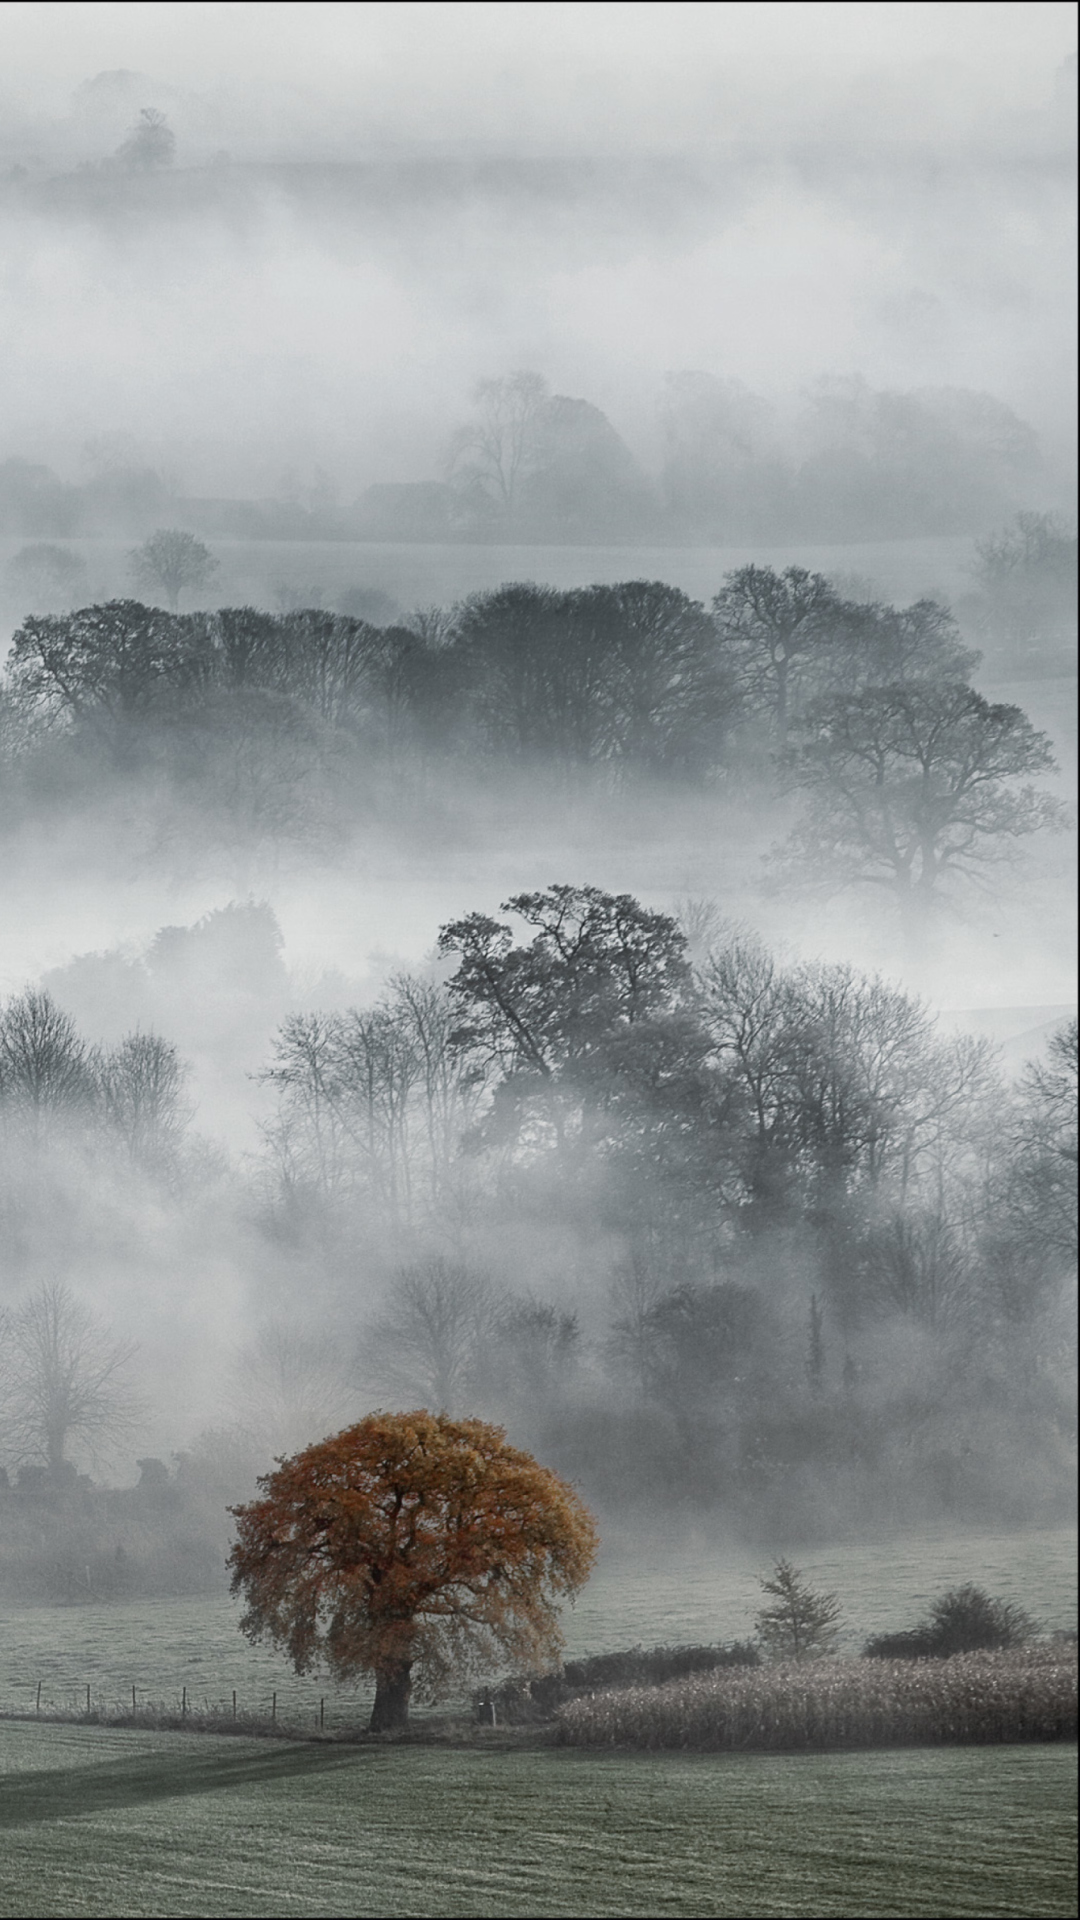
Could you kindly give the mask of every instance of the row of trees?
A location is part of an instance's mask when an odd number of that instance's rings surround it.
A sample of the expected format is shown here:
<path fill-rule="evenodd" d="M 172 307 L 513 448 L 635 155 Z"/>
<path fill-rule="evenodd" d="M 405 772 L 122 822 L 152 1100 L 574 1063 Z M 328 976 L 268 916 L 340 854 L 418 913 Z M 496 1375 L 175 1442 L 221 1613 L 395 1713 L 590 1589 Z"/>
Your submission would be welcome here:
<path fill-rule="evenodd" d="M 748 565 L 729 574 L 710 611 L 664 583 L 640 581 L 564 592 L 528 585 L 507 586 L 387 629 L 317 608 L 275 616 L 249 607 L 182 616 L 129 600 L 26 620 L 15 636 L 6 689 L 9 774 L 43 763 L 55 782 L 55 755 L 98 758 L 115 772 L 164 771 L 241 809 L 240 788 L 271 831 L 289 832 L 291 800 L 307 810 L 320 792 L 330 813 L 355 806 L 373 775 L 458 764 L 534 774 L 553 766 L 580 779 L 715 782 L 737 776 L 801 796 L 803 817 L 773 865 L 780 882 L 887 888 L 913 919 L 956 879 L 975 879 L 1023 837 L 1062 821 L 1061 808 L 1030 779 L 1054 771 L 1049 743 L 1015 706 L 990 703 L 969 684 L 975 656 L 943 606 L 925 599 L 905 609 L 847 599 L 820 574 Z"/>
<path fill-rule="evenodd" d="M 306 490 L 280 483 L 275 498 L 255 500 L 177 499 L 176 486 L 146 464 L 137 447 L 114 433 L 109 467 L 80 486 L 66 484 L 39 462 L 16 458 L 0 464 L 0 534 L 42 540 L 93 532 L 141 530 L 170 502 L 199 533 L 254 537 L 579 542 L 671 540 L 712 545 L 785 540 L 879 540 L 948 533 L 973 534 L 1053 487 L 1032 428 L 992 395 L 964 389 L 877 391 L 860 378 L 820 380 L 786 421 L 760 396 L 701 370 L 668 375 L 659 402 L 659 471 L 647 474 L 605 412 L 585 398 L 554 393 L 540 372 L 519 370 L 477 383 L 470 414 L 443 449 L 440 477 L 401 483 L 376 482 L 350 507 L 340 507 L 328 475 Z M 172 135 L 148 110 L 117 158 L 120 169 L 144 173 L 163 163 Z"/>
<path fill-rule="evenodd" d="M 398 524 L 382 531 L 417 538 L 440 506 L 443 533 L 559 540 L 672 534 L 709 544 L 767 538 L 895 538 L 916 533 L 974 532 L 1036 485 L 1043 468 L 1034 432 L 998 400 L 966 389 L 876 392 L 861 378 L 822 379 L 807 394 L 797 421 L 783 422 L 773 407 L 741 385 L 698 370 L 668 375 L 661 402 L 662 460 L 656 480 L 646 475 L 603 412 L 583 399 L 554 394 L 541 373 L 521 370 L 477 383 L 471 419 L 456 432 L 446 453 L 446 483 L 372 489 L 365 508 L 375 518 L 397 513 Z"/>
<path fill-rule="evenodd" d="M 46 992 L 30 989 L 0 1007 L 0 1134 L 9 1152 L 68 1140 L 108 1139 L 135 1165 L 164 1176 L 174 1169 L 190 1114 L 185 1098 L 186 1070 L 174 1044 L 155 1033 L 134 1031 L 110 1047 L 90 1047 L 80 1036 L 73 1020 Z"/>

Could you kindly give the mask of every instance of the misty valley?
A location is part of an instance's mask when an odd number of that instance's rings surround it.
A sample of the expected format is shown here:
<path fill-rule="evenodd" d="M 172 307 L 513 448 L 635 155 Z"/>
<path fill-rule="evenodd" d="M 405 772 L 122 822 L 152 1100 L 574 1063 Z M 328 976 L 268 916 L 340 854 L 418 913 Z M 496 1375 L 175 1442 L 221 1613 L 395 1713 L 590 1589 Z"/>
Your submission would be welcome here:
<path fill-rule="evenodd" d="M 188 890 L 246 867 L 261 887 L 136 943 L 77 954 L 8 997 L 0 1017 L 6 1275 L 4 1585 L 13 1598 L 66 1601 L 211 1588 L 220 1582 L 234 1504 L 273 1459 L 383 1403 L 489 1415 L 579 1486 L 612 1526 L 705 1528 L 743 1544 L 1066 1517 L 1072 1482 L 1072 1388 L 1066 1332 L 1075 1249 L 1075 1024 L 1044 1022 L 1031 1057 L 1005 1063 L 990 1038 L 944 1020 L 902 980 L 950 963 L 953 917 L 980 883 L 1011 884 L 1003 857 L 1062 838 L 1052 745 L 1019 708 L 976 691 L 979 655 L 945 604 L 926 596 L 900 608 L 802 567 L 753 563 L 729 570 L 710 607 L 657 580 L 565 589 L 504 585 L 381 627 L 355 614 L 228 607 L 183 615 L 134 598 L 25 618 L 15 631 L 5 682 L 5 837 L 14 861 L 91 861 L 106 895 L 174 873 Z M 383 840 L 398 871 L 443 869 L 450 917 L 421 929 L 411 957 L 291 974 L 274 899 L 317 874 L 324 894 L 361 891 L 368 850 Z M 732 914 L 724 898 L 590 885 L 618 822 L 645 847 L 696 831 L 743 845 Z M 894 970 L 796 952 L 752 925 L 756 892 L 760 921 L 832 902 L 884 942 Z M 1051 592 L 1067 537 L 1024 516 L 984 550 Z M 520 831 L 531 867 L 547 833 L 570 876 L 492 899 Z M 147 586 L 207 561 L 191 534 L 136 550 Z"/>
<path fill-rule="evenodd" d="M 0 1915 L 797 1915 L 1035 1920 L 1075 1913 L 1077 1281 L 1075 194 L 1075 11 L 1062 5 L 471 5 L 471 0 L 102 5 L 5 7 L 0 155 Z"/>

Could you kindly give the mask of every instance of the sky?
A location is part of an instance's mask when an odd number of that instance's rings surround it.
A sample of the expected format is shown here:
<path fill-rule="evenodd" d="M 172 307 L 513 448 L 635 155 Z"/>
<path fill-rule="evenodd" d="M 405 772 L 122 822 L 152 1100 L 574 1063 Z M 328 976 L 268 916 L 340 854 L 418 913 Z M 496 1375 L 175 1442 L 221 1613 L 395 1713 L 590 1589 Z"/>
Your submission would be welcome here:
<path fill-rule="evenodd" d="M 321 111 L 327 137 L 375 133 L 398 139 L 551 141 L 608 139 L 636 146 L 720 137 L 732 126 L 812 125 L 844 104 L 865 126 L 890 113 L 903 136 L 955 134 L 1000 114 L 1043 105 L 1048 75 L 1075 45 L 1074 8 L 1050 0 L 1012 4 L 650 4 L 296 4 L 275 0 L 268 4 L 4 5 L 6 91 L 51 113 L 63 113 L 69 92 L 96 71 L 124 68 L 147 71 L 183 88 L 246 99 L 261 95 L 285 113 L 279 135 L 315 136 Z"/>

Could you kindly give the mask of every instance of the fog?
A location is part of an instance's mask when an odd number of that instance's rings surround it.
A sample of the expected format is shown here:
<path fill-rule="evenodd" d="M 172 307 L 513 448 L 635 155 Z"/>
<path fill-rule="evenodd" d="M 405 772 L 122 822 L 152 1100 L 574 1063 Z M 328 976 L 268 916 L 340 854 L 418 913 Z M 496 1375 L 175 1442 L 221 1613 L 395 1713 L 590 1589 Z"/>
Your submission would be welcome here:
<path fill-rule="evenodd" d="M 0 1456 L 21 1507 L 0 1585 L 32 1600 L 66 1598 L 70 1560 L 113 1592 L 92 1501 L 143 1476 L 141 1504 L 118 1507 L 136 1592 L 195 1590 L 220 1578 L 225 1509 L 274 1458 L 381 1404 L 489 1415 L 580 1485 L 612 1537 L 663 1524 L 738 1542 L 739 1551 L 931 1527 L 1058 1525 L 1073 1490 L 1075 1221 L 1066 1193 L 1075 1140 L 1075 502 L 1072 226 L 1073 11 L 1058 5 L 652 6 L 610 6 L 8 6 L 0 166 L 5 351 L 0 355 L 0 625 L 9 651 L 0 701 L 0 1312 L 5 1313 Z M 86 1342 L 133 1342 L 109 1417 L 34 1429 L 35 1301 Z M 34 1501 L 51 1499 L 55 1550 L 38 1552 Z"/>
<path fill-rule="evenodd" d="M 991 393 L 1035 424 L 1057 468 L 1067 461 L 1072 374 L 1068 207 L 1071 184 L 1070 16 L 1061 6 L 982 8 L 976 33 L 966 7 L 857 9 L 815 6 L 724 9 L 668 7 L 659 47 L 654 8 L 624 8 L 615 48 L 602 9 L 515 6 L 495 29 L 490 7 L 313 8 L 314 34 L 285 7 L 73 10 L 60 72 L 55 9 L 9 9 L 3 161 L 11 171 L 3 217 L 8 338 L 0 396 L 7 448 L 76 476 L 83 444 L 104 432 L 132 434 L 149 463 L 175 469 L 187 494 L 271 493 L 287 466 L 324 467 L 345 498 L 371 482 L 438 478 L 442 447 L 480 376 L 535 365 L 559 392 L 584 395 L 604 410 L 646 463 L 657 454 L 657 405 L 665 372 L 699 367 L 789 404 L 821 374 L 862 374 L 874 388 L 962 387 Z M 164 111 L 178 139 L 171 179 L 95 178 L 145 105 Z"/>

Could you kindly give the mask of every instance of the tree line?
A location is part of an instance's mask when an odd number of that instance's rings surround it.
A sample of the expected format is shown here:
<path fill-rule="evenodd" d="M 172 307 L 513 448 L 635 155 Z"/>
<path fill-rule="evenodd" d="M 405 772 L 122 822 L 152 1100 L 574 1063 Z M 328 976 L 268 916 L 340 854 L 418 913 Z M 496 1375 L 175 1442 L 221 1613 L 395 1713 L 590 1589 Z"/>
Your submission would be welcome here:
<path fill-rule="evenodd" d="M 1064 819 L 1059 803 L 1030 781 L 1055 770 L 1049 742 L 1016 706 L 989 701 L 970 684 L 977 661 L 947 608 L 927 598 L 905 608 L 848 598 L 821 573 L 750 565 L 729 572 L 710 609 L 664 582 L 636 581 L 567 590 L 511 584 L 387 627 L 317 608 L 275 615 L 249 607 L 183 614 L 130 600 L 26 619 L 16 633 L 5 678 L 3 775 L 14 815 L 81 781 L 165 777 L 190 803 L 215 807 L 241 831 L 307 837 L 382 805 L 387 779 L 418 789 L 447 777 L 536 776 L 548 771 L 607 786 L 648 781 L 715 789 L 741 782 L 798 798 L 802 812 L 773 866 L 779 881 L 885 890 L 911 920 L 960 880 L 976 880 L 1017 842 Z"/>
<path fill-rule="evenodd" d="M 1033 429 L 994 395 L 965 389 L 876 390 L 860 377 L 821 378 L 786 417 L 757 393 L 698 369 L 668 375 L 659 398 L 659 461 L 648 473 L 604 411 L 586 398 L 553 392 L 542 372 L 520 369 L 478 381 L 469 413 L 422 480 L 374 483 L 348 505 L 322 468 L 307 487 L 292 473 L 282 474 L 271 497 L 240 499 L 180 497 L 176 482 L 147 464 L 135 441 L 117 432 L 96 435 L 82 451 L 91 476 L 80 485 L 66 482 L 41 462 L 17 456 L 0 462 L 0 533 L 39 541 L 147 529 L 165 508 L 202 535 L 254 539 L 342 539 L 559 543 L 674 540 L 693 544 L 894 539 L 946 533 L 979 535 L 993 520 L 1061 490 Z M 142 117 L 121 170 L 147 172 L 132 162 L 168 134 Z"/>

